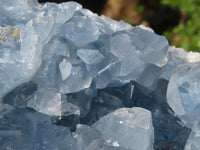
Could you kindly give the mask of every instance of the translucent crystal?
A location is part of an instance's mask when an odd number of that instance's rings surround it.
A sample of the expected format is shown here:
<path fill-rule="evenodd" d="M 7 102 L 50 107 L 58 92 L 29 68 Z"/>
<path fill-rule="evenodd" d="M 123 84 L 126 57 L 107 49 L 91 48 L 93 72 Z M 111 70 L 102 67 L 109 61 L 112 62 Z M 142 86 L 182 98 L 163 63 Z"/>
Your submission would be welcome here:
<path fill-rule="evenodd" d="M 90 50 L 84 49 L 80 49 L 77 51 L 77 55 L 83 60 L 83 62 L 89 65 L 96 64 L 100 62 L 104 59 L 104 56 L 97 50 Z"/>
<path fill-rule="evenodd" d="M 36 72 L 40 64 L 40 60 L 41 48 L 40 50 L 37 34 L 34 29 L 32 24 L 32 20 L 25 25 L 26 26 L 23 25 L 11 27 L 11 26 L 4 27 L 0 27 L 1 42 L 0 45 L 0 77 L 1 75 L 0 82 L 0 97 L 2 97 L 9 92 L 18 86 L 26 82 L 30 81 L 33 76 Z"/>
<path fill-rule="evenodd" d="M 115 111 L 114 112 L 107 115 L 99 120 L 99 121 L 92 125 L 95 129 L 99 131 L 102 137 L 105 141 L 107 143 L 112 145 L 116 143 L 120 146 L 130 149 L 141 150 L 149 150 L 153 149 L 153 138 L 154 136 L 151 115 L 151 113 L 147 110 L 140 108 L 134 107 L 136 108 L 122 108 Z"/>
<path fill-rule="evenodd" d="M 90 87 L 92 80 L 92 79 L 87 70 L 85 64 L 82 64 L 82 63 L 78 65 L 74 64 L 74 65 L 71 64 L 70 66 L 69 61 L 67 65 L 66 64 L 67 61 L 64 58 L 63 61 L 58 65 L 63 67 L 65 68 L 61 68 L 60 66 L 60 69 L 62 69 L 61 75 L 65 73 L 65 74 L 66 75 L 62 76 L 62 80 L 60 80 L 59 87 L 59 91 L 64 94 L 69 93 L 77 92 L 83 89 L 88 88 Z M 69 70 L 71 66 L 71 70 L 69 72 L 68 68 Z M 62 66 L 63 64 L 66 66 Z"/>
<path fill-rule="evenodd" d="M 102 15 L 103 16 L 97 17 L 95 18 L 95 22 L 98 27 L 102 33 L 109 34 L 110 34 L 117 31 L 127 30 L 132 28 L 133 27 L 129 24 L 128 24 L 121 20 L 122 21 L 116 21 L 106 17 Z"/>
<path fill-rule="evenodd" d="M 152 29 L 142 26 L 134 27 L 122 21 L 115 21 L 104 16 L 99 16 L 86 9 L 82 9 L 80 4 L 73 2 L 62 3 L 58 4 L 52 3 L 39 4 L 36 0 L 0 0 L 0 149 L 33 150 L 33 149 L 64 150 L 138 150 L 164 149 L 183 149 L 191 128 L 200 118 L 199 81 L 200 53 L 186 52 L 182 49 L 168 46 L 168 42 L 165 37 L 156 34 Z M 198 131 L 195 125 L 186 146 L 192 148 L 198 144 Z M 154 130 L 155 132 L 155 143 L 154 140 Z"/>
<path fill-rule="evenodd" d="M 77 15 L 72 18 L 61 27 L 61 31 L 63 35 L 65 38 L 70 40 L 76 44 L 78 46 L 82 46 L 90 42 L 97 40 L 99 36 L 99 32 L 97 27 L 96 26 L 88 16 L 79 16 Z"/>
<path fill-rule="evenodd" d="M 103 117 L 98 121 L 90 127 L 90 126 L 83 125 L 79 125 L 78 124 L 77 129 L 73 135 L 74 138 L 76 143 L 77 147 L 78 150 L 88 149 L 96 149 L 98 148 L 114 150 L 115 149 L 120 149 L 129 150 L 133 149 L 150 150 L 152 149 L 153 141 L 153 128 L 151 120 L 151 113 L 145 109 L 137 108 L 127 109 L 129 108 L 123 108 L 118 110 L 117 110 Z M 140 143 L 136 142 L 142 140 L 136 138 L 142 138 L 146 137 L 143 140 L 143 144 L 138 144 Z"/>
<path fill-rule="evenodd" d="M 102 140 L 100 136 L 100 133 L 96 130 L 86 125 L 77 125 L 77 127 L 76 131 L 73 135 L 74 139 L 75 139 L 76 147 L 77 150 L 82 150 L 87 149 L 87 148 L 93 140 L 97 139 L 101 139 Z"/>
<path fill-rule="evenodd" d="M 140 54 L 141 59 L 147 63 L 155 64 L 156 65 L 160 67 L 161 67 L 167 63 L 167 56 L 168 46 L 168 42 L 165 37 L 156 35 L 154 32 L 148 30 L 150 29 L 146 28 L 136 27 L 138 28 L 133 28 L 130 33 L 130 34 L 132 38 L 132 42 L 139 51 L 140 51 L 141 55 Z"/>
<path fill-rule="evenodd" d="M 10 25 L 14 26 L 17 25 L 24 23 L 25 23 L 31 19 L 31 18 L 35 17 L 37 13 L 32 10 L 34 9 L 38 10 L 37 8 L 39 5 L 37 1 L 38 0 L 28 0 L 30 1 L 22 0 L 12 0 L 14 1 L 1 0 L 0 3 L 0 15 L 1 13 L 0 20 L 0 26 L 5 25 Z"/>
<path fill-rule="evenodd" d="M 133 72 L 134 72 L 135 75 L 137 75 L 142 72 L 141 71 L 143 67 L 144 63 L 143 62 L 139 57 L 140 53 L 132 43 L 131 37 L 127 34 L 117 34 L 117 35 L 112 37 L 110 45 L 110 47 L 112 54 L 116 56 L 119 60 L 121 64 L 119 74 L 118 76 L 126 76 Z"/>
<path fill-rule="evenodd" d="M 54 16 L 55 20 L 58 26 L 59 25 L 60 25 L 64 23 L 68 20 L 73 16 L 75 12 L 82 9 L 82 6 L 80 4 L 73 2 L 69 2 L 67 3 L 58 4 L 54 3 L 46 3 L 42 5 L 41 9 L 46 11 L 46 16 Z"/>
<path fill-rule="evenodd" d="M 200 122 L 195 122 L 192 130 L 185 146 L 184 150 L 196 150 L 200 149 L 200 141 L 199 143 L 200 139 Z"/>
<path fill-rule="evenodd" d="M 50 115 L 56 115 L 61 116 L 61 94 L 56 92 L 54 89 L 38 89 L 33 99 L 29 100 L 28 103 L 28 107 L 34 108 L 36 111 L 44 113 Z"/>
<path fill-rule="evenodd" d="M 199 90 L 200 86 L 200 79 L 199 75 L 200 71 L 199 70 L 200 64 L 198 63 L 189 63 L 191 64 L 186 64 L 178 67 L 174 72 L 171 77 L 169 83 L 167 90 L 167 99 L 168 103 L 177 116 L 178 115 L 181 119 L 188 127 L 192 127 L 195 120 L 200 120 L 199 113 L 200 115 L 200 94 Z"/>
<path fill-rule="evenodd" d="M 200 60 L 200 55 L 199 53 L 191 52 L 187 52 L 183 49 L 181 48 L 177 48 L 174 46 L 170 46 L 168 50 L 168 61 L 166 65 L 162 67 L 161 72 L 160 78 L 162 78 L 168 80 L 170 79 L 171 75 L 178 65 L 184 64 L 186 63 L 199 62 Z"/>
<path fill-rule="evenodd" d="M 59 67 L 58 63 L 62 60 L 59 59 L 61 59 L 60 56 L 69 56 L 69 49 L 66 43 L 62 38 L 58 38 L 58 39 L 54 37 L 48 43 L 44 45 L 43 49 L 42 58 L 42 63 L 36 74 L 32 80 L 35 83 L 41 87 L 48 88 L 48 87 L 55 88 L 56 88 L 56 85 L 59 72 Z M 60 72 L 62 76 L 62 72 L 66 71 L 69 68 L 66 68 Z M 66 61 L 64 60 L 64 62 L 68 62 Z M 59 62 L 56 61 L 60 60 Z M 46 55 L 47 54 L 49 55 Z"/>
<path fill-rule="evenodd" d="M 147 64 L 145 68 L 141 75 L 136 79 L 136 82 L 142 85 L 147 88 L 151 89 L 152 90 L 154 89 L 156 85 L 160 75 L 161 68 L 157 66 L 152 64 Z"/>

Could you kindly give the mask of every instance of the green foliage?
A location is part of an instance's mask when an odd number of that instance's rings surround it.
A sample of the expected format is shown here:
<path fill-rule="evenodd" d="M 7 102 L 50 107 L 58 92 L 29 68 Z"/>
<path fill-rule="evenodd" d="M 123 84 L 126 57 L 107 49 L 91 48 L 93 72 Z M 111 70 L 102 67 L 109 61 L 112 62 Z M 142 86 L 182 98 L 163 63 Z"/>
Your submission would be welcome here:
<path fill-rule="evenodd" d="M 161 0 L 161 4 L 168 5 L 169 5 L 172 7 L 180 10 L 182 14 L 186 13 L 188 18 L 185 23 L 181 23 L 177 26 L 171 31 L 167 31 L 163 34 L 167 37 L 171 44 L 184 48 L 186 50 L 191 51 L 189 50 L 195 51 L 199 51 L 200 53 L 200 16 L 199 18 L 200 11 L 199 6 L 200 8 L 200 0 Z"/>
<path fill-rule="evenodd" d="M 138 13 L 142 13 L 144 10 L 144 6 L 143 5 L 139 5 L 136 9 L 136 10 Z"/>

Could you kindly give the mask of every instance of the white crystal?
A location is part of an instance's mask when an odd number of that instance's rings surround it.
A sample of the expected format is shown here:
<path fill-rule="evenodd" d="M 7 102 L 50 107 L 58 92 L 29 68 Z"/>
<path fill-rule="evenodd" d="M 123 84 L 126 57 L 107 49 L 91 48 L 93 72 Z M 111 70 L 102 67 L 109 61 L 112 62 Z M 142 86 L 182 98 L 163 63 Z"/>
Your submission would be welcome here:
<path fill-rule="evenodd" d="M 59 65 L 60 73 L 61 71 L 62 80 L 65 80 L 70 76 L 72 67 L 71 63 L 64 59 L 63 60 Z"/>

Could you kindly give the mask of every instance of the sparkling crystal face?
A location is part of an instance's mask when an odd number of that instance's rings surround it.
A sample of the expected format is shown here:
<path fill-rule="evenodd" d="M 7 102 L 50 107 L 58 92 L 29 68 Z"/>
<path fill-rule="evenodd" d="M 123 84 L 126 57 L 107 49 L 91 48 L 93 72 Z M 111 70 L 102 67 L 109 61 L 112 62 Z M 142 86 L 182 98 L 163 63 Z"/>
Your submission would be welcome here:
<path fill-rule="evenodd" d="M 39 4 L 36 0 L 0 0 L 0 149 L 5 150 L 38 150 L 42 149 L 51 150 L 156 150 L 164 149 L 191 150 L 200 148 L 199 136 L 200 108 L 200 75 L 200 53 L 187 53 L 182 49 L 174 47 L 169 47 L 168 42 L 165 37 L 155 34 L 152 29 L 142 26 L 134 27 L 122 21 L 115 21 L 103 16 L 99 16 L 86 9 L 76 2 L 70 2 L 58 4 L 52 3 Z"/>

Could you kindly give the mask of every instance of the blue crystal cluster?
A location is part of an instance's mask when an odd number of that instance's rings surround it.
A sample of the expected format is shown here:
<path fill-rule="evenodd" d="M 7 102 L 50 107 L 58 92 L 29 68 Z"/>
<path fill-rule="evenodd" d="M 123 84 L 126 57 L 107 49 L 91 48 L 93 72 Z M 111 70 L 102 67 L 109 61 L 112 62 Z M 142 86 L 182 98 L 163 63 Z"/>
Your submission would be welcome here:
<path fill-rule="evenodd" d="M 79 3 L 71 2 L 58 4 L 52 3 L 39 4 L 36 0 L 0 0 L 0 122 L 0 150 L 154 150 L 168 149 L 179 150 L 200 150 L 200 71 L 200 53 L 185 52 L 182 48 L 170 47 L 165 37 L 155 34 L 152 29 L 142 26 L 134 27 L 122 21 L 115 21 L 103 16 L 99 16 L 84 8 Z"/>

